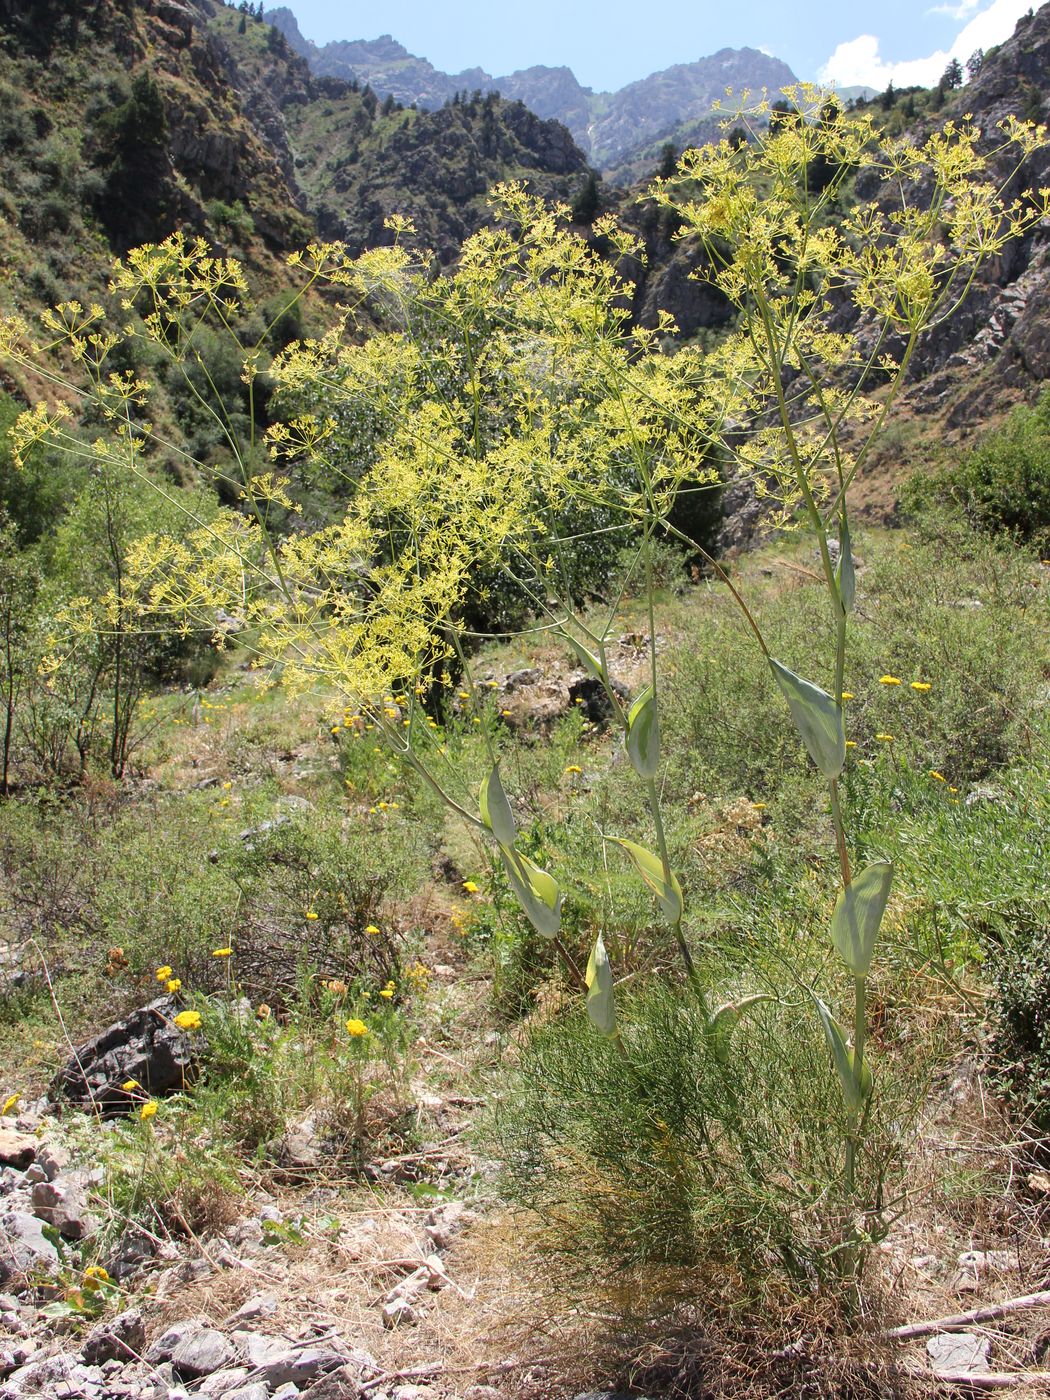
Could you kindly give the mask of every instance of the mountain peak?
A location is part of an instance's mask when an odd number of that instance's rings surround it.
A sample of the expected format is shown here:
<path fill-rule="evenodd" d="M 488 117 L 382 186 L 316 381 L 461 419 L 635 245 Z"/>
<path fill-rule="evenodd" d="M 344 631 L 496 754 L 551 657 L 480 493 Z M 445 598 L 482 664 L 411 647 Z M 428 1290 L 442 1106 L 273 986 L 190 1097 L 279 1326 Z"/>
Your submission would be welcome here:
<path fill-rule="evenodd" d="M 673 132 L 678 125 L 707 116 L 728 87 L 775 91 L 798 81 L 789 67 L 778 59 L 753 48 L 726 48 L 692 62 L 682 62 L 640 79 L 613 93 L 598 93 L 580 84 L 569 66 L 534 65 L 497 78 L 478 67 L 447 75 L 424 58 L 412 54 L 388 34 L 374 40 L 330 41 L 321 47 L 303 40 L 291 10 L 284 6 L 265 14 L 319 75 L 367 82 L 382 99 L 391 94 L 397 102 L 427 108 L 438 107 L 462 91 L 500 92 L 503 96 L 520 100 L 542 118 L 560 120 L 595 164 L 608 171 L 634 151 Z"/>

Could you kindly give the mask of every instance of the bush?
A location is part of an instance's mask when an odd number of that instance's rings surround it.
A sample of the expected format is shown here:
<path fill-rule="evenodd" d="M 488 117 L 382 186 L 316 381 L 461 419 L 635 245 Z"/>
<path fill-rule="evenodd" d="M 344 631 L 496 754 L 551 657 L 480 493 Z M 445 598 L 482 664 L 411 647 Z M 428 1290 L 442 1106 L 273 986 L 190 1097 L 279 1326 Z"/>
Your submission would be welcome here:
<path fill-rule="evenodd" d="M 654 977 L 621 992 L 618 1003 L 623 1047 L 597 1036 L 576 1008 L 535 1029 L 488 1128 L 506 1165 L 503 1183 L 513 1199 L 539 1213 L 548 1249 L 565 1252 L 561 1267 L 586 1274 L 590 1285 L 646 1266 L 650 1280 L 671 1271 L 728 1270 L 742 1279 L 740 1297 L 781 1269 L 801 1284 L 834 1271 L 842 1237 L 841 1152 L 845 1113 L 820 1030 L 802 994 L 786 993 L 782 967 L 769 963 L 758 986 L 776 998 L 752 1009 L 731 1044 L 733 1074 L 726 1075 L 694 1002 L 672 983 Z M 929 1064 L 907 1064 L 910 1081 L 902 1082 L 883 1054 L 884 1076 L 865 1170 L 868 1199 L 879 1199 L 881 1179 L 907 1147 L 909 1126 Z M 938 1053 L 928 1044 L 922 1057 Z"/>
<path fill-rule="evenodd" d="M 913 476 L 902 491 L 902 500 L 907 508 L 922 514 L 944 507 L 957 508 L 974 528 L 993 534 L 1006 534 L 1044 555 L 1050 552 L 1050 390 L 1044 390 L 1035 407 L 1016 407 L 1002 427 L 987 434 L 978 447 L 957 464 L 925 477 Z"/>

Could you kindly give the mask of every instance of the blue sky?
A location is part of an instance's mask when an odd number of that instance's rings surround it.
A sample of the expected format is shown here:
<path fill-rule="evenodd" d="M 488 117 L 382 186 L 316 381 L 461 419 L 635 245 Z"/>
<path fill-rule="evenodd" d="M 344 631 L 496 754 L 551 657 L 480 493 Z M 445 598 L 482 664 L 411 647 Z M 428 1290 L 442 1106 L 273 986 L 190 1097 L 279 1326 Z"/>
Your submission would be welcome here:
<path fill-rule="evenodd" d="M 293 10 L 306 37 L 315 40 L 374 38 L 388 32 L 412 51 L 450 73 L 478 65 L 495 76 L 535 64 L 569 65 L 581 83 L 599 89 L 616 88 L 671 64 L 692 61 L 724 47 L 759 47 L 786 61 L 800 78 L 832 80 L 841 85 L 864 83 L 875 86 L 935 83 L 950 57 L 966 60 L 975 49 L 1005 40 L 1033 0 L 944 0 L 925 9 L 911 0 L 880 0 L 858 9 L 828 0 L 806 5 L 764 1 L 663 0 L 651 10 L 629 0 L 529 0 L 513 6 L 496 0 L 466 0 L 446 5 L 430 0 L 393 0 L 382 7 L 347 4 L 331 0 L 281 0 Z"/>

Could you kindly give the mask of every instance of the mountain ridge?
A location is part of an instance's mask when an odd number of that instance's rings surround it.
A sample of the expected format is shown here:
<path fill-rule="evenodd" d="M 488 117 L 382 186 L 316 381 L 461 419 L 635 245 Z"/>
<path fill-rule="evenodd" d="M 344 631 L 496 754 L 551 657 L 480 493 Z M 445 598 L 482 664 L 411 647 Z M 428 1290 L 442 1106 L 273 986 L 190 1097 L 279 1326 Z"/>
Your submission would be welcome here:
<path fill-rule="evenodd" d="M 264 12 L 265 20 L 279 30 L 316 75 L 367 82 L 382 99 L 391 94 L 397 102 L 427 107 L 439 106 L 461 93 L 498 91 L 502 96 L 521 100 L 540 117 L 562 121 L 591 162 L 605 173 L 618 167 L 635 151 L 659 139 L 680 124 L 709 116 L 727 88 L 777 91 L 798 81 L 788 64 L 754 48 L 722 49 L 711 55 L 653 72 L 613 92 L 597 92 L 579 83 L 570 67 L 537 65 L 494 77 L 478 66 L 450 76 L 409 51 L 388 33 L 375 40 L 332 41 L 320 46 L 303 37 L 293 10 L 283 5 Z"/>

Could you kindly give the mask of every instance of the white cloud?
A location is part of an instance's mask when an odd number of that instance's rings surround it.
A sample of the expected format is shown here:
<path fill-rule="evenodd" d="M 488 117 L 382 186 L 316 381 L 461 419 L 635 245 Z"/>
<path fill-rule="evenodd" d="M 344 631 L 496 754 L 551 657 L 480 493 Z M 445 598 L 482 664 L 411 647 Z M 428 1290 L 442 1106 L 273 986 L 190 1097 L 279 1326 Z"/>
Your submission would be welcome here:
<path fill-rule="evenodd" d="M 833 82 L 839 87 L 865 85 L 883 91 L 891 81 L 897 88 L 914 85 L 931 87 L 937 83 L 949 61 L 955 57 L 964 63 L 977 48 L 986 49 L 1010 37 L 1018 19 L 1033 7 L 1033 0 L 992 0 L 989 5 L 965 24 L 948 50 L 939 50 L 927 57 L 889 63 L 880 56 L 878 37 L 868 34 L 840 44 L 818 73 L 818 81 Z M 959 19 L 974 6 L 967 0 L 954 7 Z"/>
<path fill-rule="evenodd" d="M 932 6 L 925 12 L 929 14 L 944 14 L 955 20 L 967 19 L 978 7 L 981 0 L 959 0 L 959 3 L 943 3 Z"/>

